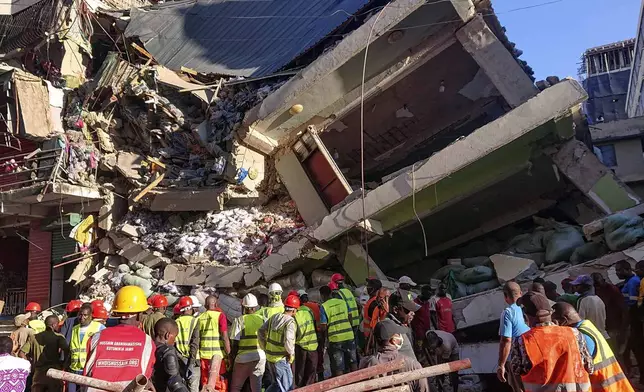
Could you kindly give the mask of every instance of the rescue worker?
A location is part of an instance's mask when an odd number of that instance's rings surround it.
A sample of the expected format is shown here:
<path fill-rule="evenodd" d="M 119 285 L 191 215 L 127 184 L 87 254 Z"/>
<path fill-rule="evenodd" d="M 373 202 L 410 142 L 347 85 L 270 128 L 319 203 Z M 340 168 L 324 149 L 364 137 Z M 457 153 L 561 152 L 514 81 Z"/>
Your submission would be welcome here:
<path fill-rule="evenodd" d="M 144 374 L 147 378 L 151 377 L 155 358 L 155 345 L 151 337 L 143 332 L 138 326 L 144 313 L 149 308 L 144 290 L 137 286 L 124 286 L 116 294 L 112 308 L 112 315 L 119 319 L 119 325 L 107 328 L 93 335 L 90 339 L 86 364 L 84 371 L 84 375 L 112 382 L 129 382 L 140 374 Z M 93 391 L 90 387 L 88 391 Z"/>
<path fill-rule="evenodd" d="M 29 328 L 33 330 L 35 334 L 42 332 L 46 330 L 46 326 L 44 322 L 38 318 L 42 310 L 40 304 L 34 302 L 30 302 L 25 306 L 25 311 L 30 313 L 30 320 L 28 324 Z"/>
<path fill-rule="evenodd" d="M 589 320 L 583 320 L 573 306 L 568 303 L 560 302 L 554 305 L 553 320 L 562 326 L 567 326 L 578 329 L 585 337 L 587 345 L 590 353 L 593 358 L 594 372 L 590 376 L 591 386 L 593 392 L 634 392 L 633 388 L 623 372 L 602 332 Z"/>
<path fill-rule="evenodd" d="M 33 330 L 27 327 L 29 320 L 29 314 L 21 314 L 14 317 L 14 323 L 15 329 L 12 331 L 10 336 L 13 342 L 14 346 L 12 352 L 15 356 L 21 348 L 34 333 Z"/>
<path fill-rule="evenodd" d="M 281 286 L 277 283 L 270 283 L 268 290 L 269 304 L 266 306 L 261 308 L 257 313 L 266 321 L 271 317 L 276 314 L 280 314 L 284 312 L 284 305 L 281 296 L 283 291 Z"/>
<path fill-rule="evenodd" d="M 72 329 L 71 339 L 69 344 L 71 360 L 69 367 L 70 371 L 77 374 L 82 374 L 86 363 L 87 353 L 86 354 L 87 343 L 93 335 L 105 328 L 103 325 L 93 320 L 92 316 L 93 312 L 91 304 L 83 304 L 78 315 L 78 323 Z M 75 384 L 70 383 L 68 387 L 69 392 L 76 392 L 80 387 Z"/>
<path fill-rule="evenodd" d="M 80 300 L 74 299 L 68 302 L 65 309 L 66 315 L 66 319 L 64 320 L 60 329 L 60 332 L 65 338 L 68 343 L 71 341 L 71 337 L 72 331 L 73 326 L 77 324 L 77 317 L 81 307 L 83 303 Z"/>
<path fill-rule="evenodd" d="M 199 326 L 200 340 L 199 353 L 201 369 L 201 381 L 203 385 L 209 385 L 218 391 L 227 391 L 227 381 L 223 376 L 227 371 L 224 359 L 230 354 L 230 343 L 227 331 L 227 321 L 226 316 L 218 307 L 218 301 L 217 297 L 211 295 L 206 298 L 205 304 L 207 310 L 199 316 Z"/>
<path fill-rule="evenodd" d="M 194 304 L 190 296 L 182 296 L 175 307 L 178 312 L 178 316 L 176 320 L 178 327 L 178 332 L 175 347 L 179 355 L 179 359 L 183 364 L 185 370 L 184 375 L 189 392 L 199 392 L 199 386 L 201 373 L 199 352 L 200 338 L 199 321 L 194 315 L 195 311 Z"/>
<path fill-rule="evenodd" d="M 165 313 L 168 306 L 168 300 L 164 295 L 158 294 L 151 299 L 151 302 L 154 312 L 148 315 L 142 323 L 143 331 L 149 335 L 154 339 L 154 327 L 157 321 L 165 317 Z"/>
<path fill-rule="evenodd" d="M 358 369 L 356 346 L 353 330 L 349 321 L 348 308 L 344 300 L 331 297 L 331 289 L 327 286 L 320 287 L 320 294 L 324 302 L 321 307 L 321 330 L 326 333 L 328 342 L 328 352 L 333 376 L 339 376 L 350 371 L 354 371 Z"/>
<path fill-rule="evenodd" d="M 343 275 L 338 273 L 334 273 L 331 278 L 331 282 L 334 282 L 338 287 L 338 293 L 342 299 L 346 302 L 349 312 L 350 322 L 352 326 L 354 331 L 354 335 L 358 336 L 357 335 L 360 324 L 360 312 L 358 306 L 357 301 L 354 295 L 350 289 L 345 284 L 345 279 Z"/>
<path fill-rule="evenodd" d="M 314 318 L 316 330 L 318 345 L 317 355 L 318 357 L 317 369 L 316 370 L 318 378 L 318 382 L 324 380 L 324 362 L 323 360 L 325 351 L 325 347 L 324 334 L 321 333 L 320 325 L 320 305 L 316 302 L 310 301 L 306 290 L 302 289 L 298 291 L 298 297 L 299 295 L 301 305 L 308 307 L 312 311 Z"/>
<path fill-rule="evenodd" d="M 295 319 L 297 327 L 296 335 L 295 358 L 294 366 L 295 386 L 298 388 L 315 383 L 318 363 L 318 343 L 316 329 L 315 316 L 309 307 L 305 306 L 300 306 L 295 315 Z M 298 296 L 301 305 L 302 300 Z"/>
<path fill-rule="evenodd" d="M 382 284 L 380 280 L 373 278 L 368 278 L 366 288 L 369 299 L 363 308 L 363 322 L 362 324 L 364 336 L 368 339 L 371 334 L 371 316 L 376 307 L 377 303 L 377 295 L 379 291 L 382 287 Z M 385 315 L 382 315 L 383 320 Z"/>
<path fill-rule="evenodd" d="M 244 296 L 242 300 L 242 315 L 234 320 L 230 333 L 231 345 L 231 362 L 234 362 L 230 391 L 233 392 L 240 392 L 246 380 L 249 380 L 251 392 L 261 392 L 262 386 L 262 379 L 265 371 L 266 361 L 266 355 L 259 345 L 258 340 L 258 330 L 263 325 L 264 321 L 262 317 L 256 313 L 258 306 L 257 298 L 253 294 L 249 293 Z"/>
<path fill-rule="evenodd" d="M 182 378 L 180 369 L 181 367 L 175 346 L 175 340 L 178 334 L 178 327 L 176 322 L 169 318 L 162 318 L 156 323 L 154 328 L 155 342 L 156 347 L 155 356 L 154 372 L 151 380 L 156 392 L 189 392 Z"/>
<path fill-rule="evenodd" d="M 441 364 L 460 360 L 460 355 L 459 346 L 455 337 L 450 333 L 440 330 L 435 330 L 433 331 L 427 331 L 426 336 L 428 352 L 433 359 L 433 364 Z M 452 372 L 448 374 L 452 392 L 458 392 L 459 382 L 459 377 L 458 372 Z M 444 390 L 442 383 L 439 382 L 440 390 Z M 439 376 L 442 380 L 445 375 Z"/>
<path fill-rule="evenodd" d="M 300 305 L 299 297 L 291 295 L 287 297 L 284 306 L 284 312 L 279 314 L 275 314 L 265 321 L 258 331 L 258 340 L 260 345 L 266 353 L 267 367 L 269 371 L 271 383 L 265 392 L 286 392 L 293 389 L 293 375 L 291 365 L 295 359 L 296 323 L 294 317 Z"/>
<path fill-rule="evenodd" d="M 109 314 L 107 310 L 103 307 L 95 307 L 97 308 L 93 309 L 92 314 L 93 321 L 97 322 L 102 325 L 105 326 L 109 317 Z"/>
<path fill-rule="evenodd" d="M 36 392 L 62 392 L 63 388 L 62 381 L 49 378 L 46 374 L 49 369 L 63 370 L 69 362 L 70 353 L 68 344 L 63 336 L 57 333 L 59 322 L 57 316 L 51 315 L 44 320 L 47 327 L 45 331 L 30 336 L 26 343 L 22 346 L 19 356 L 25 359 L 29 359 L 32 364 L 33 373 L 31 391 Z M 9 387 L 9 391 L 13 390 Z"/>
<path fill-rule="evenodd" d="M 593 362 L 583 337 L 577 330 L 567 327 L 556 326 L 551 319 L 552 313 L 548 298 L 538 292 L 528 292 L 519 301 L 528 319 L 531 329 L 514 340 L 511 353 L 511 363 L 512 371 L 522 379 L 525 392 L 542 391 L 564 391 L 589 392 L 591 388 L 589 374 L 593 372 Z"/>

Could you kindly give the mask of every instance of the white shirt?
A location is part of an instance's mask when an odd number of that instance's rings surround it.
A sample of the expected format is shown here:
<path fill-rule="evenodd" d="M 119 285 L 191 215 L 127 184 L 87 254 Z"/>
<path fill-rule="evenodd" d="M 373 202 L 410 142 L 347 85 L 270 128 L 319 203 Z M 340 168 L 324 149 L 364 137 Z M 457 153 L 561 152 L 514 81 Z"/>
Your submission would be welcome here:
<path fill-rule="evenodd" d="M 0 392 L 22 392 L 25 390 L 27 377 L 29 376 L 31 368 L 30 362 L 24 359 L 16 357 L 7 354 L 5 355 L 0 355 Z"/>
<path fill-rule="evenodd" d="M 582 319 L 586 319 L 592 322 L 598 330 L 602 333 L 605 338 L 610 338 L 606 331 L 605 320 L 606 322 L 606 314 L 605 305 L 599 297 L 595 295 L 588 295 L 580 299 L 578 303 L 578 314 Z"/>
<path fill-rule="evenodd" d="M 459 346 L 457 341 L 454 336 L 450 333 L 444 331 L 439 330 L 427 331 L 427 333 L 431 332 L 435 333 L 442 340 L 443 344 L 437 348 L 436 353 L 439 358 L 447 360 L 454 356 L 459 355 Z"/>

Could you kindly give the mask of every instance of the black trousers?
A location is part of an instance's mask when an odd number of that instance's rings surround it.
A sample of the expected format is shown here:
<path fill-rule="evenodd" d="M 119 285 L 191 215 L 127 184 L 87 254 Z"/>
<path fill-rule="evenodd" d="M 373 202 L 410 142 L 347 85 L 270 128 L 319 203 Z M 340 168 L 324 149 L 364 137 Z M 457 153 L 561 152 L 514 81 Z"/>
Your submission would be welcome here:
<path fill-rule="evenodd" d="M 638 306 L 631 306 L 629 309 L 630 335 L 628 341 L 627 347 L 632 351 L 638 363 L 638 367 L 641 375 L 644 375 L 644 325 L 640 316 Z"/>
<path fill-rule="evenodd" d="M 318 358 L 318 351 L 307 351 L 302 349 L 299 345 L 295 345 L 294 377 L 294 383 L 297 388 L 300 388 L 315 383 L 317 374 Z"/>

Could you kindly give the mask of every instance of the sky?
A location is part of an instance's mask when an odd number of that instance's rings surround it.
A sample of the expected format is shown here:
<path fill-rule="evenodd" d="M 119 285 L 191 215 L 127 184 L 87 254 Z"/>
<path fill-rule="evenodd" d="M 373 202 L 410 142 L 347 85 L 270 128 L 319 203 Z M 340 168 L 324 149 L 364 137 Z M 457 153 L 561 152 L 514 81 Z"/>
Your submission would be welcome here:
<path fill-rule="evenodd" d="M 539 80 L 551 75 L 562 77 L 571 76 L 577 78 L 577 70 L 581 55 L 586 49 L 597 46 L 635 37 L 637 29 L 642 0 L 491 0 L 502 25 L 506 27 L 508 37 L 523 52 L 522 59 L 528 62 L 535 72 L 535 78 Z M 519 10 L 521 7 L 537 6 L 533 8 Z"/>

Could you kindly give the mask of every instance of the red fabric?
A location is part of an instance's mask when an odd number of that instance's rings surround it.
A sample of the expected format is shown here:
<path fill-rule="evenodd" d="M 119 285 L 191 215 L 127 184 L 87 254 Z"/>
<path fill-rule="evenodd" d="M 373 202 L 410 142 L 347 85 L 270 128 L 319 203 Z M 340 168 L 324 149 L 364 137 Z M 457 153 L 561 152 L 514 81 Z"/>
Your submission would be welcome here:
<path fill-rule="evenodd" d="M 228 381 L 223 376 L 226 372 L 226 361 L 222 361 L 220 367 L 219 374 L 215 382 L 215 390 L 221 392 L 226 392 L 228 389 Z M 211 360 L 207 359 L 200 359 L 201 379 L 201 385 L 207 385 L 211 366 Z"/>
<path fill-rule="evenodd" d="M 227 332 L 227 327 L 228 325 L 226 316 L 222 309 L 218 307 L 214 310 L 220 312 L 219 323 L 218 321 L 219 327 L 220 335 L 225 332 Z"/>
<path fill-rule="evenodd" d="M 522 335 L 524 346 L 532 367 L 527 374 L 521 377 L 523 381 L 526 392 L 534 390 L 555 390 L 559 384 L 574 384 L 578 386 L 577 391 L 584 390 L 590 390 L 590 378 L 583 365 L 576 338 L 571 328 L 556 326 L 543 326 L 533 328 Z"/>
<path fill-rule="evenodd" d="M 440 297 L 436 302 L 436 310 L 438 325 L 438 329 L 450 333 L 454 333 L 455 328 L 452 311 L 452 301 L 447 297 Z"/>
<path fill-rule="evenodd" d="M 421 301 L 418 297 L 413 301 L 421 307 L 416 311 L 411 323 L 411 327 L 413 331 L 414 335 L 417 340 L 423 340 L 425 337 L 425 333 L 431 328 L 430 307 L 429 301 Z"/>
<path fill-rule="evenodd" d="M 151 338 L 137 327 L 126 325 L 121 325 L 108 328 L 94 335 L 88 342 L 87 348 L 88 356 L 84 374 L 96 378 L 113 382 L 130 381 L 142 372 L 142 363 L 148 358 L 143 374 L 151 378 L 155 357 L 156 348 Z"/>
<path fill-rule="evenodd" d="M 313 313 L 316 325 L 316 330 L 320 331 L 320 306 L 318 303 L 312 302 L 308 302 L 304 303 L 304 306 L 308 307 Z"/>
<path fill-rule="evenodd" d="M 607 284 L 603 286 L 595 288 L 596 295 L 604 302 L 606 310 L 606 331 L 612 331 L 619 330 L 621 327 L 624 308 L 625 307 L 624 298 L 619 288 L 611 284 Z"/>

